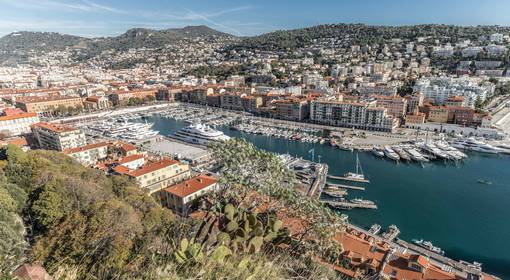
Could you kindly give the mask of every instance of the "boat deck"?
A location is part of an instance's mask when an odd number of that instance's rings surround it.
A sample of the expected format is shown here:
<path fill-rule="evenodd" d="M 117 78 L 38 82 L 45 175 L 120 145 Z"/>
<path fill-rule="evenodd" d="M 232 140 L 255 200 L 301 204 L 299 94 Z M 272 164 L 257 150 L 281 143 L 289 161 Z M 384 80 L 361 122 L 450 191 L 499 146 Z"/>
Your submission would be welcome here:
<path fill-rule="evenodd" d="M 364 183 L 368 183 L 371 181 L 364 179 L 351 178 L 347 177 L 341 176 L 328 175 L 328 178 L 338 180 L 350 181 Z"/>
<path fill-rule="evenodd" d="M 351 208 L 370 209 L 377 209 L 377 205 L 373 204 L 364 204 L 348 202 L 327 201 L 323 201 L 323 202 L 332 207 L 347 208 Z"/>
<path fill-rule="evenodd" d="M 365 189 L 365 187 L 356 186 L 352 186 L 340 184 L 325 183 L 327 187 L 343 189 L 361 190 L 364 191 Z"/>

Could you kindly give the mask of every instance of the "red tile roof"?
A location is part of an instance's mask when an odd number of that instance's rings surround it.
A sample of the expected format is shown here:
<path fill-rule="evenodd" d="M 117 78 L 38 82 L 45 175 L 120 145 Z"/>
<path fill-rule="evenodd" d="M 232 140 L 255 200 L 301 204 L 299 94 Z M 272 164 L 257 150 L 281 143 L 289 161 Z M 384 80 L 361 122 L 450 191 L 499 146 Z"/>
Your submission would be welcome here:
<path fill-rule="evenodd" d="M 164 191 L 168 192 L 178 197 L 183 198 L 190 195 L 195 193 L 216 183 L 217 183 L 217 179 L 213 177 L 206 175 L 202 174 L 197 176 L 183 182 L 164 189 Z"/>
<path fill-rule="evenodd" d="M 104 147 L 110 145 L 106 142 L 101 142 L 99 143 L 95 143 L 79 147 L 68 149 L 63 152 L 66 154 L 72 154 L 80 152 L 97 148 L 102 147 Z"/>
<path fill-rule="evenodd" d="M 38 115 L 35 113 L 21 113 L 13 115 L 0 116 L 0 121 L 4 121 L 17 119 L 26 118 L 36 117 Z"/>
<path fill-rule="evenodd" d="M 41 122 L 34 124 L 30 127 L 37 127 L 42 128 L 55 132 L 68 132 L 77 130 L 76 128 L 60 124 L 54 123 L 44 122 Z"/>
<path fill-rule="evenodd" d="M 121 164 L 130 162 L 144 158 L 144 155 L 140 154 L 135 154 L 133 155 L 127 156 L 119 159 L 117 162 Z"/>
<path fill-rule="evenodd" d="M 138 177 L 155 171 L 179 163 L 179 161 L 166 158 L 165 158 L 155 162 L 149 163 L 140 168 L 129 172 L 128 175 L 134 177 Z"/>

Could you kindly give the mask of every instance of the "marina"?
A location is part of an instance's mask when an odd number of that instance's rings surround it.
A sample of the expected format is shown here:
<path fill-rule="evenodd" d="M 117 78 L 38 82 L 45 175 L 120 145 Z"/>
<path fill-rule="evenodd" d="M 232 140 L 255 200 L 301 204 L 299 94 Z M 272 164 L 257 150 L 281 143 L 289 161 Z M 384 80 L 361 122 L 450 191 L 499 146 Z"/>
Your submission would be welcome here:
<path fill-rule="evenodd" d="M 392 223 L 402 230 L 399 237 L 408 241 L 418 237 L 430 240 L 437 246 L 441 247 L 449 257 L 470 261 L 478 261 L 483 263 L 484 270 L 502 275 L 510 275 L 510 260 L 506 250 L 510 247 L 509 226 L 506 222 L 510 217 L 505 205 L 510 199 L 510 173 L 503 171 L 510 163 L 510 158 L 503 154 L 493 154 L 464 151 L 468 157 L 457 164 L 444 164 L 443 159 L 417 164 L 394 164 L 389 160 L 382 160 L 371 153 L 359 153 L 359 159 L 362 163 L 364 171 L 370 175 L 370 187 L 363 190 L 350 190 L 346 199 L 361 197 L 377 202 L 377 210 L 353 209 L 347 212 L 352 223 L 367 228 L 376 223 L 386 227 Z M 232 130 L 228 127 L 215 127 L 230 137 L 242 137 L 253 143 L 258 147 L 275 153 L 286 154 L 311 161 L 310 149 L 315 149 L 315 160 L 326 164 L 336 173 L 344 174 L 352 170 L 356 163 L 356 153 L 339 149 L 326 144 L 302 142 Z M 154 115 L 148 119 L 161 134 L 169 134 L 189 125 L 187 122 L 171 120 Z M 480 179 L 492 181 L 490 186 L 478 183 Z M 481 205 L 481 207 L 465 207 L 468 205 Z M 329 185 L 340 183 L 332 180 Z M 462 234 L 450 234 L 453 232 L 462 232 Z M 408 243 L 419 250 L 420 247 Z"/>

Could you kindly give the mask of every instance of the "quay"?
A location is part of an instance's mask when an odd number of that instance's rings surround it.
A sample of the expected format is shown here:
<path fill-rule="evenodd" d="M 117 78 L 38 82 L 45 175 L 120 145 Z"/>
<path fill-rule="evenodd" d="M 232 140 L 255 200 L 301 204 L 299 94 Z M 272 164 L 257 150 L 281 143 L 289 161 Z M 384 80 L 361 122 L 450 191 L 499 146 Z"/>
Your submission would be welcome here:
<path fill-rule="evenodd" d="M 340 184 L 335 184 L 327 182 L 326 185 L 327 187 L 343 189 L 347 189 L 358 190 L 364 191 L 365 189 L 365 187 L 357 186 L 352 186 Z"/>
<path fill-rule="evenodd" d="M 369 204 L 353 203 L 349 202 L 331 201 L 321 201 L 328 205 L 334 208 L 340 208 L 351 209 L 355 208 L 366 209 L 377 209 L 377 205 L 373 204 Z"/>
<path fill-rule="evenodd" d="M 371 181 L 364 179 L 360 179 L 352 178 L 341 176 L 328 175 L 328 178 L 338 180 L 350 181 L 364 183 L 368 183 Z"/>

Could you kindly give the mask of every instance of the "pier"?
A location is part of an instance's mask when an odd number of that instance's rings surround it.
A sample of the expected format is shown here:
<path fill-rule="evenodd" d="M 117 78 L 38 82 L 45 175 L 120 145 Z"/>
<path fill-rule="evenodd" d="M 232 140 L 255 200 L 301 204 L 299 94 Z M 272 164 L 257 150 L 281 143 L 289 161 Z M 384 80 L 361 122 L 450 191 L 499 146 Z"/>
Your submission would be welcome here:
<path fill-rule="evenodd" d="M 338 176 L 328 175 L 328 178 L 338 180 L 350 181 L 364 183 L 369 183 L 370 181 L 365 179 L 349 178 L 350 177 Z"/>
<path fill-rule="evenodd" d="M 348 202 L 332 201 L 321 201 L 328 205 L 334 208 L 338 208 L 351 209 L 355 208 L 364 209 L 377 209 L 377 205 L 373 204 L 365 204 Z"/>
<path fill-rule="evenodd" d="M 357 186 L 352 186 L 340 184 L 326 183 L 326 186 L 332 188 L 346 189 L 359 190 L 364 191 L 365 189 L 365 187 Z"/>

